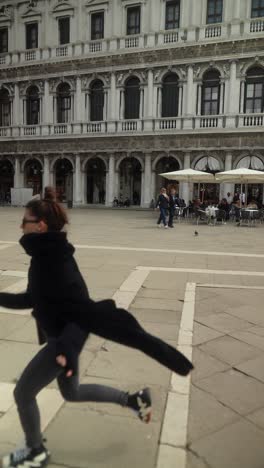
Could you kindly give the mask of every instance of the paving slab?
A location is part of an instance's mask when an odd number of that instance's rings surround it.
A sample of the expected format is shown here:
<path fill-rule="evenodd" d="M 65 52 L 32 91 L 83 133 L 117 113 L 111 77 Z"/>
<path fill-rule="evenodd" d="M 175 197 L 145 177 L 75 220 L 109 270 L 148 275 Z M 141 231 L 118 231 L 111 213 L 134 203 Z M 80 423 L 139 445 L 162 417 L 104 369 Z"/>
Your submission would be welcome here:
<path fill-rule="evenodd" d="M 221 468 L 225 467 L 234 468 L 262 468 L 264 456 L 263 432 L 253 424 L 242 419 L 234 423 L 223 428 L 192 444 L 191 448 L 203 458 L 207 464 L 206 466 L 212 468 Z"/>
<path fill-rule="evenodd" d="M 220 337 L 224 335 L 224 333 L 222 332 L 217 331 L 207 326 L 197 322 L 194 322 L 194 328 L 193 345 L 196 346 L 205 343 L 214 339 L 218 337 Z"/>
<path fill-rule="evenodd" d="M 193 350 L 193 359 L 194 369 L 192 373 L 192 381 L 195 382 L 212 375 L 218 372 L 222 372 L 230 368 L 230 365 L 216 358 L 196 347 Z"/>
<path fill-rule="evenodd" d="M 129 309 L 132 314 L 141 322 L 146 322 L 144 323 L 151 322 L 156 323 L 177 324 L 181 321 L 181 311 L 168 310 L 156 309 L 150 309 L 134 308 L 132 305 Z"/>
<path fill-rule="evenodd" d="M 211 314 L 208 316 L 202 317 L 200 316 L 195 318 L 195 322 L 196 321 L 213 329 L 224 333 L 228 333 L 235 330 L 239 330 L 252 327 L 252 323 L 248 322 L 245 320 L 237 318 L 225 313 L 217 313 L 215 314 Z"/>
<path fill-rule="evenodd" d="M 250 359 L 264 354 L 260 349 L 247 344 L 244 342 L 231 337 L 232 336 L 223 336 L 210 341 L 206 343 L 199 346 L 199 349 L 205 353 L 217 358 L 219 360 L 232 366 L 236 366 L 241 363 Z"/>
<path fill-rule="evenodd" d="M 242 372 L 264 383 L 264 371 L 263 366 L 264 358 L 264 354 L 262 351 L 262 354 L 255 358 L 242 363 L 237 365 L 236 368 Z"/>
<path fill-rule="evenodd" d="M 264 384 L 250 377 L 231 369 L 220 373 L 217 373 L 209 377 L 196 382 L 196 386 L 213 396 L 220 402 L 241 415 L 246 415 L 264 406 Z"/>

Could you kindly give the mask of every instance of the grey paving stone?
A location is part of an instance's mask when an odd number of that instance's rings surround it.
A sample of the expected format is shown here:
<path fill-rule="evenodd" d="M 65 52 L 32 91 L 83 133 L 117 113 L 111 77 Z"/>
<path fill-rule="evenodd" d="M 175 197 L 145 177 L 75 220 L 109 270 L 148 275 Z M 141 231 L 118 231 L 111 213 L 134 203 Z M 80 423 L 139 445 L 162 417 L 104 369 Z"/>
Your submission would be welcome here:
<path fill-rule="evenodd" d="M 260 428 L 264 430 L 264 407 L 252 413 L 247 415 L 246 418 Z"/>
<path fill-rule="evenodd" d="M 141 322 L 142 326 L 151 334 L 161 338 L 162 339 L 166 341 L 169 340 L 177 340 L 178 336 L 179 329 L 179 325 L 178 324 L 156 323 L 147 323 Z"/>
<path fill-rule="evenodd" d="M 197 440 L 200 439 L 209 434 L 215 432 L 229 424 L 240 419 L 240 416 L 236 413 L 222 404 L 213 397 L 207 393 L 193 386 L 191 387 L 190 404 L 190 408 L 188 424 L 188 443 L 192 443 Z"/>
<path fill-rule="evenodd" d="M 144 467 L 149 468 L 153 468 L 156 456 L 156 449 L 158 441 L 160 428 L 160 424 L 156 423 L 145 425 L 136 420 L 130 419 L 128 425 L 128 419 L 117 416 L 111 416 L 95 413 L 92 411 L 74 411 L 69 408 L 63 408 L 44 433 L 49 442 L 49 449 L 51 450 L 53 463 L 86 468 L 89 466 L 95 467 L 122 468 L 133 468 L 136 466 L 142 466 L 142 460 L 144 460 Z"/>
<path fill-rule="evenodd" d="M 21 374 L 23 370 L 36 353 L 40 350 L 40 346 L 29 343 L 11 342 L 5 342 L 1 341 L 0 344 L 0 353 L 1 357 L 0 362 L 0 374 L 2 382 L 14 382 Z"/>
<path fill-rule="evenodd" d="M 161 298 L 148 298 L 136 297 L 132 304 L 131 303 L 131 307 L 135 309 L 139 308 L 144 309 L 158 309 L 166 311 L 168 310 L 177 311 L 181 311 L 182 307 L 182 305 L 179 301 L 172 299 L 167 299 L 165 294 L 164 296 L 161 300 Z"/>
<path fill-rule="evenodd" d="M 234 370 L 228 370 L 224 372 L 215 374 L 209 377 L 196 382 L 197 387 L 212 395 L 220 402 L 242 415 L 248 414 L 264 406 L 264 384 L 255 380 L 254 378 L 249 377 Z"/>
<path fill-rule="evenodd" d="M 132 314 L 141 322 L 146 322 L 144 323 L 151 322 L 157 323 L 176 324 L 174 323 L 179 324 L 179 323 L 181 319 L 181 311 L 166 310 L 158 309 L 136 309 L 132 307 L 128 308 Z"/>
<path fill-rule="evenodd" d="M 193 343 L 194 346 L 204 343 L 205 343 L 211 340 L 224 335 L 224 333 L 223 332 L 219 332 L 207 326 L 201 324 L 197 322 L 194 322 Z"/>
<path fill-rule="evenodd" d="M 249 422 L 244 420 L 240 420 L 231 425 L 227 426 L 220 430 L 207 436 L 191 445 L 191 449 L 198 453 L 200 457 L 203 457 L 210 468 L 221 468 L 225 467 L 232 468 L 262 468 L 264 456 L 263 432 L 255 426 Z"/>
<path fill-rule="evenodd" d="M 196 321 L 218 331 L 225 333 L 228 333 L 235 330 L 239 330 L 247 328 L 253 325 L 246 321 L 230 315 L 225 313 L 219 313 L 215 314 L 212 314 L 208 316 L 204 317 L 199 316 L 198 318 L 196 315 Z"/>
<path fill-rule="evenodd" d="M 262 354 L 262 351 L 258 348 L 254 347 L 236 339 L 229 336 L 223 336 L 210 341 L 206 343 L 199 346 L 202 351 L 209 354 L 226 363 L 232 366 L 237 365 L 252 358 L 254 358 Z"/>
<path fill-rule="evenodd" d="M 261 304 L 263 304 L 263 299 L 261 299 L 261 300 L 257 306 L 252 304 L 245 305 L 234 308 L 227 308 L 225 312 L 233 316 L 246 320 L 252 324 L 263 325 L 264 325 L 264 318 L 262 315 Z M 252 296 L 250 297 L 253 297 L 253 293 Z"/>
<path fill-rule="evenodd" d="M 218 372 L 226 371 L 229 367 L 230 369 L 230 365 L 219 360 L 202 351 L 202 350 L 198 348 L 193 348 L 193 359 L 194 369 L 192 372 L 192 382 L 200 381 L 199 380 L 210 376 Z"/>
<path fill-rule="evenodd" d="M 262 351 L 262 354 L 256 358 L 252 359 L 251 359 L 236 366 L 236 368 L 248 375 L 254 377 L 258 380 L 264 382 L 264 370 L 263 366 L 264 360 L 264 354 Z"/>
<path fill-rule="evenodd" d="M 236 339 L 244 342 L 255 347 L 260 349 L 264 351 L 264 337 L 259 334 L 254 333 L 254 330 L 250 329 L 249 329 L 242 331 L 230 332 L 229 335 Z"/>
<path fill-rule="evenodd" d="M 29 316 L 21 316 L 12 314 L 4 313 L 0 313 L 0 339 L 5 339 L 13 332 L 18 331 L 22 327 L 30 320 Z"/>

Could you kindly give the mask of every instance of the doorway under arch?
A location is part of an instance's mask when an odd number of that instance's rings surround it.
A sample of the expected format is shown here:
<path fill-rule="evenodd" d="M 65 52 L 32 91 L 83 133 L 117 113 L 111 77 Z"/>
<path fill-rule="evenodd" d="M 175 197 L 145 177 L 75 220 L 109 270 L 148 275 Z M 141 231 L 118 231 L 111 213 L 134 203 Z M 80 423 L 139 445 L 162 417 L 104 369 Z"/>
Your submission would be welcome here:
<path fill-rule="evenodd" d="M 86 167 L 86 175 L 87 185 L 86 196 L 86 200 L 88 204 L 105 204 L 106 186 L 106 167 L 104 161 L 100 158 L 95 157 L 88 160 Z"/>
<path fill-rule="evenodd" d="M 157 195 L 162 187 L 164 187 L 169 190 L 171 187 L 174 187 L 176 191 L 177 195 L 179 192 L 179 185 L 177 181 L 173 180 L 166 179 L 158 174 L 180 170 L 180 166 L 179 163 L 174 157 L 170 156 L 167 156 L 163 157 L 157 162 L 155 171 L 156 175 L 156 189 Z"/>
<path fill-rule="evenodd" d="M 141 201 L 141 190 L 142 172 L 142 168 L 139 160 L 133 157 L 129 157 L 122 160 L 119 167 L 119 200 L 124 202 L 128 198 L 132 205 L 140 205 Z"/>
<path fill-rule="evenodd" d="M 0 204 L 9 204 L 11 201 L 11 189 L 14 185 L 14 171 L 12 163 L 8 160 L 3 159 L 5 160 L 0 160 Z"/>
<path fill-rule="evenodd" d="M 40 194 L 41 194 L 42 190 L 42 166 L 38 159 L 33 158 L 26 161 L 24 168 L 24 179 L 25 187 L 30 188 L 32 188 L 33 192 L 33 195 Z"/>
<path fill-rule="evenodd" d="M 62 202 L 67 202 L 73 200 L 73 166 L 70 160 L 66 158 L 62 158 L 57 160 L 54 167 L 55 177 L 56 190 L 57 194 L 57 199 Z"/>

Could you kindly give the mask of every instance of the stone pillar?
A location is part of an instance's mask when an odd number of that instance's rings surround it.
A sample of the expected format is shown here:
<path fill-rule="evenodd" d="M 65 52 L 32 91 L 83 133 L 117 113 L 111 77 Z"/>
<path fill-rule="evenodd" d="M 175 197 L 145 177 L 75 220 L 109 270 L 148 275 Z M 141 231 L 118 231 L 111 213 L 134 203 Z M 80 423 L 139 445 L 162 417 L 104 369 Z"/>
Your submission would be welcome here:
<path fill-rule="evenodd" d="M 234 184 L 230 183 L 225 183 L 220 185 L 220 194 L 221 198 L 226 198 L 228 192 L 230 192 L 233 196 L 234 194 Z M 225 171 L 233 170 L 232 169 L 232 153 L 229 153 L 229 152 L 225 154 Z"/>
<path fill-rule="evenodd" d="M 75 104 L 74 121 L 76 122 L 80 122 L 83 120 L 82 109 L 83 108 L 82 99 L 81 84 L 81 80 L 79 76 L 77 76 L 76 79 L 76 91 L 74 103 Z"/>
<path fill-rule="evenodd" d="M 107 104 L 108 100 L 108 93 L 107 89 L 104 89 L 104 99 L 103 116 L 103 120 L 106 121 L 108 117 L 108 108 Z"/>
<path fill-rule="evenodd" d="M 162 114 L 162 87 L 160 84 L 157 88 L 157 117 L 160 118 L 161 118 Z"/>
<path fill-rule="evenodd" d="M 109 162 L 108 182 L 108 192 L 106 195 L 106 204 L 107 206 L 111 206 L 115 196 L 115 159 L 114 155 L 110 155 Z"/>
<path fill-rule="evenodd" d="M 143 119 L 144 117 L 144 88 L 142 87 L 140 87 L 140 104 L 139 115 L 139 119 Z"/>
<path fill-rule="evenodd" d="M 13 125 L 19 125 L 21 122 L 20 103 L 19 91 L 19 87 L 17 83 L 15 83 L 14 86 L 14 91 L 13 110 Z"/>
<path fill-rule="evenodd" d="M 200 116 L 201 114 L 202 98 L 202 82 L 198 81 L 200 82 L 197 82 L 197 115 Z"/>
<path fill-rule="evenodd" d="M 181 183 L 180 184 L 180 191 L 182 195 L 182 198 L 185 200 L 187 207 L 191 198 L 189 193 L 193 191 L 191 187 L 193 184 L 187 182 L 183 182 Z M 191 166 L 191 154 L 190 152 L 186 152 L 184 155 L 184 169 L 189 169 Z"/>
<path fill-rule="evenodd" d="M 224 93 L 225 85 L 224 81 L 221 81 L 220 84 L 220 88 L 219 105 L 219 113 L 221 116 L 224 112 Z"/>
<path fill-rule="evenodd" d="M 46 187 L 50 185 L 50 179 L 49 162 L 49 158 L 46 154 L 44 157 L 44 161 L 43 178 L 43 194 L 44 192 L 45 187 Z"/>
<path fill-rule="evenodd" d="M 153 79 L 153 71 L 154 70 L 150 69 L 148 71 L 148 106 L 147 117 L 149 118 L 153 118 Z"/>
<path fill-rule="evenodd" d="M 230 72 L 230 80 L 229 93 L 229 97 L 228 104 L 229 102 L 228 108 L 227 110 L 229 114 L 237 114 L 239 110 L 239 90 L 238 81 L 236 76 L 237 70 L 237 65 L 236 61 L 232 61 L 231 63 Z"/>
<path fill-rule="evenodd" d="M 179 87 L 178 104 L 178 116 L 181 116 L 182 114 L 182 108 L 183 92 L 183 85 L 180 84 Z"/>
<path fill-rule="evenodd" d="M 241 81 L 240 99 L 240 113 L 244 114 L 244 107 L 245 91 L 245 79 L 244 77 Z"/>
<path fill-rule="evenodd" d="M 193 96 L 193 91 L 194 87 L 193 80 L 193 66 L 191 65 L 188 66 L 187 81 L 187 94 L 186 98 L 187 100 L 186 113 L 188 116 L 192 116 L 193 114 L 193 101 L 194 103 Z"/>
<path fill-rule="evenodd" d="M 124 119 L 125 111 L 125 98 L 124 94 L 125 92 L 124 88 L 120 88 L 120 99 L 119 116 L 119 120 L 123 120 Z"/>
<path fill-rule="evenodd" d="M 110 119 L 112 120 L 116 120 L 116 101 L 117 97 L 116 88 L 116 77 L 115 73 L 111 73 L 110 96 L 111 100 L 110 111 Z"/>
<path fill-rule="evenodd" d="M 15 165 L 14 182 L 14 188 L 20 188 L 22 187 L 21 182 L 21 168 L 19 156 L 15 156 Z"/>
<path fill-rule="evenodd" d="M 81 167 L 80 156 L 78 153 L 75 158 L 75 163 L 74 182 L 74 204 L 77 205 L 82 203 L 81 196 L 82 191 L 81 190 Z"/>
<path fill-rule="evenodd" d="M 151 185 L 152 179 L 151 160 L 151 153 L 146 153 L 145 158 L 145 162 L 144 181 L 144 191 L 143 206 L 148 208 L 150 206 L 152 189 Z"/>
<path fill-rule="evenodd" d="M 49 124 L 53 123 L 53 117 L 52 100 L 52 96 L 50 96 L 49 91 L 49 83 L 46 79 L 44 82 L 44 89 L 43 108 L 43 123 L 45 124 Z"/>

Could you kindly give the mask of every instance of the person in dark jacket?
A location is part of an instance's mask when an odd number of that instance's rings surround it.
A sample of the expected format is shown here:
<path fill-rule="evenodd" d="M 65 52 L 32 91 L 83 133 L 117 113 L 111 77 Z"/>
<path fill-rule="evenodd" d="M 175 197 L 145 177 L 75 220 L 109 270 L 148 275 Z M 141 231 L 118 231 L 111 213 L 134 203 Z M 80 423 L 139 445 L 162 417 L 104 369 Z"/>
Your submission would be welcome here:
<path fill-rule="evenodd" d="M 79 385 L 78 372 L 78 357 L 90 332 L 102 337 L 140 350 L 172 370 L 186 376 L 194 366 L 178 351 L 158 338 L 147 333 L 130 313 L 123 309 L 119 309 L 112 300 L 94 302 L 90 297 L 86 286 L 73 256 L 74 248 L 68 241 L 66 234 L 62 229 L 68 221 L 65 211 L 53 200 L 52 195 L 47 191 L 45 200 L 34 200 L 28 203 L 22 223 L 24 234 L 20 241 L 27 254 L 32 257 L 28 276 L 28 287 L 26 292 L 21 294 L 0 293 L 0 305 L 16 309 L 33 308 L 32 314 L 36 320 L 38 329 L 42 342 L 46 340 L 47 344 L 33 359 L 25 369 L 16 386 L 14 394 L 27 445 L 24 452 L 15 451 L 5 457 L 2 462 L 2 468 L 18 466 L 22 467 L 31 466 L 46 466 L 50 454 L 43 444 L 40 427 L 39 412 L 36 400 L 37 394 L 53 380 L 57 378 L 60 390 L 64 398 L 71 401 L 95 401 L 116 403 L 134 410 L 142 421 L 149 422 L 151 414 L 151 399 L 149 389 L 144 389 L 132 394 L 109 387 L 97 385 Z"/>
<path fill-rule="evenodd" d="M 166 219 L 167 213 L 169 206 L 169 198 L 166 191 L 166 188 L 161 188 L 160 193 L 160 194 L 157 201 L 156 208 L 159 208 L 160 212 L 160 214 L 157 223 L 158 227 L 161 227 L 161 221 L 162 221 L 165 228 L 168 228 L 168 225 Z"/>
<path fill-rule="evenodd" d="M 178 201 L 178 199 L 176 196 L 176 192 L 175 188 L 171 188 L 169 196 L 169 218 L 168 225 L 170 228 L 174 228 L 173 221 L 175 213 L 176 206 Z"/>

